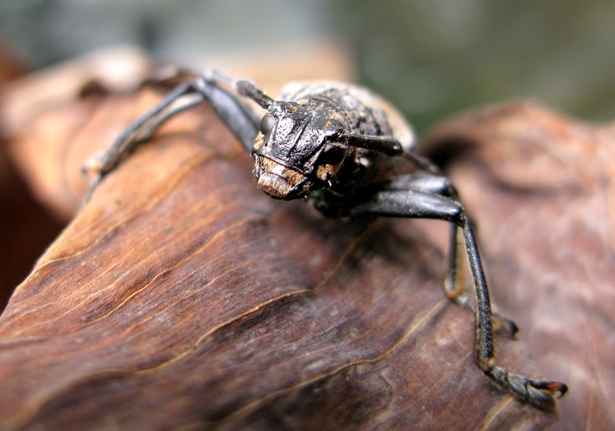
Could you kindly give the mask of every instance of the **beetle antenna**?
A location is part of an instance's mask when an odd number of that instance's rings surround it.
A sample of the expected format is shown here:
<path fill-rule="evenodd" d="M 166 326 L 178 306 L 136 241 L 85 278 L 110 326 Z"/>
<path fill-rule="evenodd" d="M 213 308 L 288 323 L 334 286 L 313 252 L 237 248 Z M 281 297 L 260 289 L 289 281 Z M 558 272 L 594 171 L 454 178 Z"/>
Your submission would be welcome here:
<path fill-rule="evenodd" d="M 207 80 L 210 80 L 214 82 L 220 82 L 235 88 L 240 95 L 247 97 L 253 100 L 266 110 L 274 101 L 261 90 L 253 83 L 247 80 L 236 80 L 225 75 L 214 69 L 206 68 L 208 69 L 199 70 L 200 74 Z"/>
<path fill-rule="evenodd" d="M 240 80 L 235 83 L 235 86 L 239 94 L 243 96 L 248 97 L 258 103 L 262 108 L 267 109 L 275 101 L 268 96 L 261 90 L 255 86 L 252 82 L 245 80 Z"/>
<path fill-rule="evenodd" d="M 370 136 L 347 133 L 343 135 L 347 140 L 348 145 L 380 152 L 390 156 L 395 156 L 403 154 L 403 148 L 399 141 L 393 137 L 383 136 Z"/>

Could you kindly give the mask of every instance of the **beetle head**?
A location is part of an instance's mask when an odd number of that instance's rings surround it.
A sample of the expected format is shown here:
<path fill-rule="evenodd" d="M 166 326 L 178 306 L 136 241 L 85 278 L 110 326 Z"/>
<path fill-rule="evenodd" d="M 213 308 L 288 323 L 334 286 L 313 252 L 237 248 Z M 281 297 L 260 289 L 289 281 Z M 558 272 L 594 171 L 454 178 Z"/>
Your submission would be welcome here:
<path fill-rule="evenodd" d="M 316 108 L 309 102 L 303 103 L 272 101 L 260 124 L 260 132 L 255 141 L 252 151 L 254 159 L 254 173 L 260 188 L 273 198 L 290 200 L 305 197 L 312 191 L 322 189 L 329 185 L 341 166 L 349 150 L 344 138 L 343 120 L 337 112 L 331 108 L 321 105 Z"/>

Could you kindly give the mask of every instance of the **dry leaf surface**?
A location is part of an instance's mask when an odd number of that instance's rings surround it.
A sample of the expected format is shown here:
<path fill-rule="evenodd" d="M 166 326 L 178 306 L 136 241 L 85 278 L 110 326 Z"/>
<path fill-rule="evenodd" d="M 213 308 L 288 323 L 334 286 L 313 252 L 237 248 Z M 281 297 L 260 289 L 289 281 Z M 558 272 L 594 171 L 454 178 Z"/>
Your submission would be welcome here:
<path fill-rule="evenodd" d="M 263 195 L 252 181 L 250 159 L 206 105 L 177 117 L 109 177 L 38 262 L 30 276 L 20 285 L 0 320 L 0 426 L 6 429 L 84 430 L 114 426 L 121 429 L 546 429 L 554 424 L 558 416 L 522 404 L 494 388 L 473 363 L 473 315 L 447 301 L 441 287 L 445 271 L 445 257 L 413 222 L 326 220 L 303 202 L 277 202 Z M 68 213 L 78 206 L 86 186 L 78 171 L 84 159 L 97 149 L 106 148 L 129 121 L 160 97 L 149 88 L 136 95 L 98 95 L 39 115 L 14 143 L 39 191 L 57 211 Z M 501 364 L 531 375 L 540 375 L 525 354 L 523 342 L 496 338 Z M 43 160 L 40 153 L 55 155 Z M 47 169 L 36 164 L 52 163 Z"/>

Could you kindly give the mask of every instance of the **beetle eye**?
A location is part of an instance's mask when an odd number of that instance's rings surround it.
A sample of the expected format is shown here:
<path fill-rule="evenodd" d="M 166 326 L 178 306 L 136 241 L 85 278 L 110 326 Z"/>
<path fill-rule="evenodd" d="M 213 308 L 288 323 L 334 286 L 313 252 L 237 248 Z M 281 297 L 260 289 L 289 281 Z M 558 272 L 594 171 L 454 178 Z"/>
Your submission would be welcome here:
<path fill-rule="evenodd" d="M 346 152 L 344 148 L 338 146 L 327 144 L 324 149 L 321 153 L 319 157 L 319 162 L 322 163 L 334 166 L 342 162 L 345 156 Z"/>
<path fill-rule="evenodd" d="M 264 135 L 270 133 L 274 126 L 276 121 L 273 117 L 267 114 L 262 118 L 262 119 L 260 123 L 260 132 Z"/>

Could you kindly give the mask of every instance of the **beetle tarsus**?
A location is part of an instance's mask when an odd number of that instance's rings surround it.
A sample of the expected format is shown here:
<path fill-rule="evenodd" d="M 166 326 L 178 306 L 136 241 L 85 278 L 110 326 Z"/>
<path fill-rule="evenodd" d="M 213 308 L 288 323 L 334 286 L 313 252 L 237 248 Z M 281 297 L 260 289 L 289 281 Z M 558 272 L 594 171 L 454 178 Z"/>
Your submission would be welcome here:
<path fill-rule="evenodd" d="M 500 387 L 510 392 L 519 401 L 526 402 L 536 407 L 543 409 L 549 409 L 553 408 L 554 400 L 563 396 L 568 390 L 567 385 L 559 382 L 542 380 L 534 380 L 522 375 L 513 373 L 509 373 L 501 367 L 493 365 L 484 372 Z"/>

